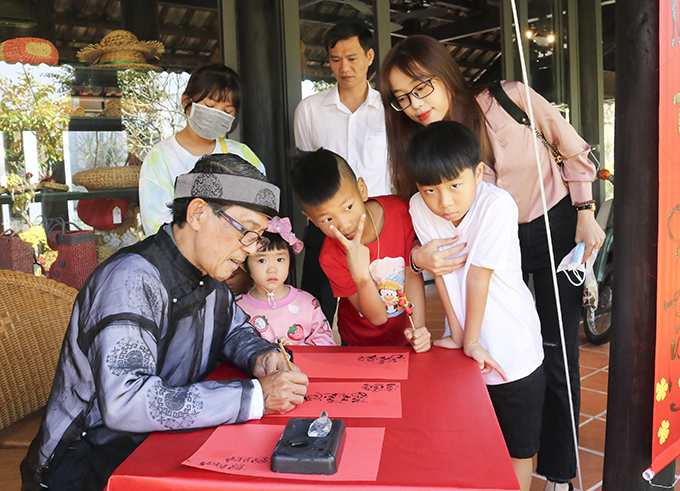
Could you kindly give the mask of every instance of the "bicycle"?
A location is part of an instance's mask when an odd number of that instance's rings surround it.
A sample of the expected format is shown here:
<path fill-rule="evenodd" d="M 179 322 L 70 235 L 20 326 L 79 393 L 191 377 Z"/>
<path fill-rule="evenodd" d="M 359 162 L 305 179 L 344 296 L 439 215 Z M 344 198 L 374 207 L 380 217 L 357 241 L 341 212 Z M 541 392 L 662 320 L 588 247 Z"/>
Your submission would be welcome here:
<path fill-rule="evenodd" d="M 614 231 L 613 220 L 614 216 L 613 197 L 604 201 L 597 214 L 596 219 L 605 232 L 605 239 L 596 259 L 593 267 L 598 286 L 598 304 L 597 309 L 583 308 L 583 324 L 586 337 L 590 343 L 598 345 L 609 342 L 611 333 L 612 290 L 613 280 L 613 243 Z M 614 183 L 614 175 L 604 168 L 597 174 L 600 179 Z"/>

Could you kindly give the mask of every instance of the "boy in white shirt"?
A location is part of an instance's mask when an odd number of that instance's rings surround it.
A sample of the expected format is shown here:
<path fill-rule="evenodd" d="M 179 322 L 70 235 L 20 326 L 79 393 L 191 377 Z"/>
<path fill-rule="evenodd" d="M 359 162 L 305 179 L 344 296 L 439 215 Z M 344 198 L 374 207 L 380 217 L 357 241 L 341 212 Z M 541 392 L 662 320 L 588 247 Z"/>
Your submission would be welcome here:
<path fill-rule="evenodd" d="M 410 210 L 415 230 L 423 245 L 431 240 L 458 236 L 459 241 L 467 244 L 462 254 L 469 254 L 465 266 L 447 275 L 435 277 L 435 283 L 444 306 L 450 329 L 443 339 L 435 341 L 435 345 L 452 349 L 463 348 L 465 354 L 478 362 L 489 391 L 522 491 L 529 491 L 532 474 L 532 458 L 539 450 L 541 420 L 545 383 L 542 364 L 543 352 L 539 320 L 531 293 L 523 281 L 518 234 L 518 209 L 512 197 L 505 191 L 482 181 L 484 164 L 481 160 L 481 146 L 476 136 L 461 123 L 443 121 L 431 124 L 413 137 L 408 146 L 406 158 L 408 176 L 417 183 L 419 192 L 410 199 Z"/>

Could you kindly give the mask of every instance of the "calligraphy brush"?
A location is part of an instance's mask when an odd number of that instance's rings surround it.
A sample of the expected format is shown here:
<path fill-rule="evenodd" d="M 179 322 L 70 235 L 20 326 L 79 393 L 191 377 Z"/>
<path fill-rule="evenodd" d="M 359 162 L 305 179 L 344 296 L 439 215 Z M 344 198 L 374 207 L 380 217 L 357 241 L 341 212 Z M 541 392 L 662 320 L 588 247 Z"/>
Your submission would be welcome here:
<path fill-rule="evenodd" d="M 281 340 L 279 338 L 278 343 L 280 349 L 285 358 L 290 371 L 294 371 L 293 366 L 283 345 Z"/>

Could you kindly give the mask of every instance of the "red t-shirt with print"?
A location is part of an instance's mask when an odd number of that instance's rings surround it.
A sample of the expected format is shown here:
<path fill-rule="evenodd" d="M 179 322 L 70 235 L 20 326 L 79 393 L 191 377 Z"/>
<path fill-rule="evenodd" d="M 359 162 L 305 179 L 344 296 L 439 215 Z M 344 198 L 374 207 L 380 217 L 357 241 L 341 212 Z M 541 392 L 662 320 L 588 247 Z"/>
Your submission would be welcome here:
<path fill-rule="evenodd" d="M 375 326 L 368 322 L 354 307 L 348 298 L 357 291 L 347 265 L 345 248 L 337 239 L 326 237 L 319 258 L 322 268 L 328 277 L 335 296 L 340 298 L 338 309 L 338 329 L 343 341 L 353 346 L 403 346 L 408 344 L 402 332 L 411 325 L 406 314 L 398 304 L 396 290 L 404 287 L 405 268 L 408 267 L 408 259 L 415 235 L 408 209 L 408 205 L 395 195 L 373 197 L 383 208 L 385 220 L 379 239 L 367 245 L 370 251 L 371 267 L 371 275 L 384 302 L 388 315 L 388 321 L 380 326 Z"/>

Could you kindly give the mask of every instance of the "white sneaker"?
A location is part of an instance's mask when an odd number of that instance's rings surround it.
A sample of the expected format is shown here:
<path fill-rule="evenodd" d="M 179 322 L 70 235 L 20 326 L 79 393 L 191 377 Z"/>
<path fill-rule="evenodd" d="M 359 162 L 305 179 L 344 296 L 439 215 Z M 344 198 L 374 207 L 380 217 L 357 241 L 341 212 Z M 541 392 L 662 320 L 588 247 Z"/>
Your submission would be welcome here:
<path fill-rule="evenodd" d="M 563 483 L 559 483 L 548 480 L 547 479 L 544 491 L 573 491 L 574 488 L 571 482 Z"/>

